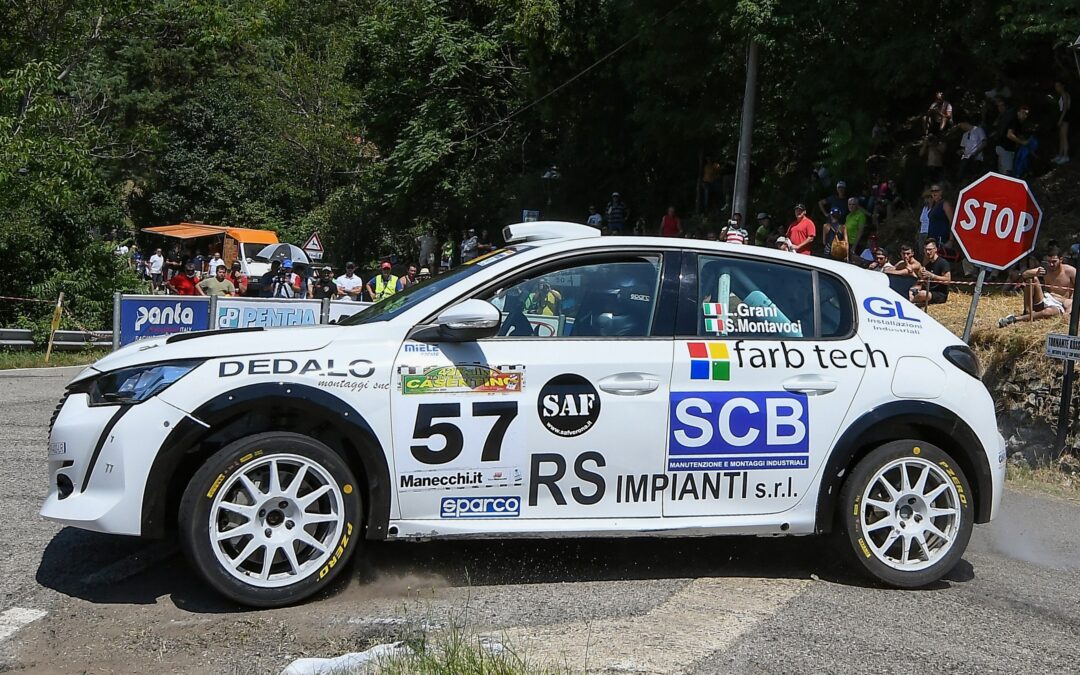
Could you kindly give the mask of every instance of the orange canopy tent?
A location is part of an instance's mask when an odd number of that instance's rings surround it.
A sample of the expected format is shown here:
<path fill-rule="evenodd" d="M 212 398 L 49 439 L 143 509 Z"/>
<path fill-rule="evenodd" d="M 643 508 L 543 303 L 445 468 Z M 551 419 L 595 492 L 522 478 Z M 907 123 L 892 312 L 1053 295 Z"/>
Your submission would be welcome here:
<path fill-rule="evenodd" d="M 274 231 L 245 228 L 240 228 L 181 222 L 180 224 L 142 228 L 142 231 L 172 238 L 187 239 L 225 234 L 240 242 L 258 244 L 269 244 L 280 243 Z"/>

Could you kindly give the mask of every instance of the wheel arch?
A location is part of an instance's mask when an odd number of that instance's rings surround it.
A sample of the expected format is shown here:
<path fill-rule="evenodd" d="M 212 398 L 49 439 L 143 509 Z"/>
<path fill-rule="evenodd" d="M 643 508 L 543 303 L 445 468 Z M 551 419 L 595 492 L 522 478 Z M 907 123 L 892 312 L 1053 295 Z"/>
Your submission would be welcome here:
<path fill-rule="evenodd" d="M 146 480 L 141 515 L 141 532 L 144 537 L 163 537 L 175 518 L 183 491 L 193 475 L 206 459 L 233 440 L 265 431 L 290 431 L 312 436 L 340 452 L 364 486 L 365 538 L 385 539 L 389 517 L 392 484 L 384 450 L 373 430 L 361 414 L 341 399 L 327 392 L 307 385 L 286 382 L 255 384 L 224 392 L 207 401 L 176 425 L 157 453 Z"/>
<path fill-rule="evenodd" d="M 844 480 L 856 463 L 873 449 L 887 442 L 905 439 L 921 440 L 936 445 L 954 459 L 968 478 L 974 493 L 976 523 L 988 522 L 991 514 L 993 488 L 992 475 L 983 444 L 968 424 L 953 412 L 936 403 L 925 401 L 906 400 L 890 402 L 865 413 L 849 426 L 834 446 L 823 471 L 817 499 L 816 516 L 816 531 L 822 533 L 831 532 L 834 527 L 836 510 Z"/>

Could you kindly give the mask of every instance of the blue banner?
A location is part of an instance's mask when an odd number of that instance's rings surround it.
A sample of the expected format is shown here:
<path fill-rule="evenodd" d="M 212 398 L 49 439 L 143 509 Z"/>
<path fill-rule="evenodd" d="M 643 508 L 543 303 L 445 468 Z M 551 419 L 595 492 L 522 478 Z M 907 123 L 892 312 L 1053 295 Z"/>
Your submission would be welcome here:
<path fill-rule="evenodd" d="M 209 329 L 209 297 L 163 296 L 161 299 L 141 297 L 122 297 L 119 304 L 120 319 L 119 324 L 120 333 L 119 342 L 121 346 L 143 339 L 177 333 Z"/>

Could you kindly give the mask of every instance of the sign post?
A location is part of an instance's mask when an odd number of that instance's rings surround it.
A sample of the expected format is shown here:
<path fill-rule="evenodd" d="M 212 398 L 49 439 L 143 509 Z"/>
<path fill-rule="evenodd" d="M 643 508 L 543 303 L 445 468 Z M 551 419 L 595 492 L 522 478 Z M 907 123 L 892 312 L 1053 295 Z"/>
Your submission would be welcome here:
<path fill-rule="evenodd" d="M 1075 360 L 1080 359 L 1080 339 L 1077 335 L 1080 318 L 1079 303 L 1074 301 L 1070 314 L 1069 331 L 1068 335 L 1048 333 L 1046 350 L 1048 356 L 1065 359 L 1061 396 L 1059 410 L 1057 434 L 1053 456 L 1055 460 L 1063 453 L 1067 439 L 1069 427 L 1069 416 L 1073 385 Z"/>
<path fill-rule="evenodd" d="M 55 334 L 60 325 L 64 294 L 61 290 L 58 296 L 53 315 L 50 327 L 50 334 L 44 359 L 45 364 L 49 362 L 55 339 Z"/>
<path fill-rule="evenodd" d="M 302 248 L 311 260 L 314 261 L 321 260 L 324 252 L 324 248 L 317 230 L 311 234 Z"/>
<path fill-rule="evenodd" d="M 978 301 L 980 297 L 986 269 L 1005 270 L 1034 250 L 1043 213 L 1026 181 L 991 172 L 961 190 L 954 212 L 951 231 L 967 259 L 981 268 L 963 336 L 965 342 L 969 341 Z"/>

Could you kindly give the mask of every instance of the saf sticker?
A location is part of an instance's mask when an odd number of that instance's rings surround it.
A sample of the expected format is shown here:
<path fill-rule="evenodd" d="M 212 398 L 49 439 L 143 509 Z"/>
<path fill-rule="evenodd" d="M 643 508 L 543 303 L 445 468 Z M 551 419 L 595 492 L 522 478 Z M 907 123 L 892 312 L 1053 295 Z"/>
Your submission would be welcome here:
<path fill-rule="evenodd" d="M 549 380 L 540 391 L 537 406 L 539 416 L 542 423 L 547 430 L 560 437 L 574 437 L 583 434 L 593 427 L 597 421 L 601 410 L 601 403 L 599 393 L 586 378 L 575 374 L 561 374 Z"/>
<path fill-rule="evenodd" d="M 670 396 L 670 426 L 668 470 L 790 469 L 809 467 L 809 426 L 807 398 L 805 394 L 785 392 L 672 392 Z"/>

